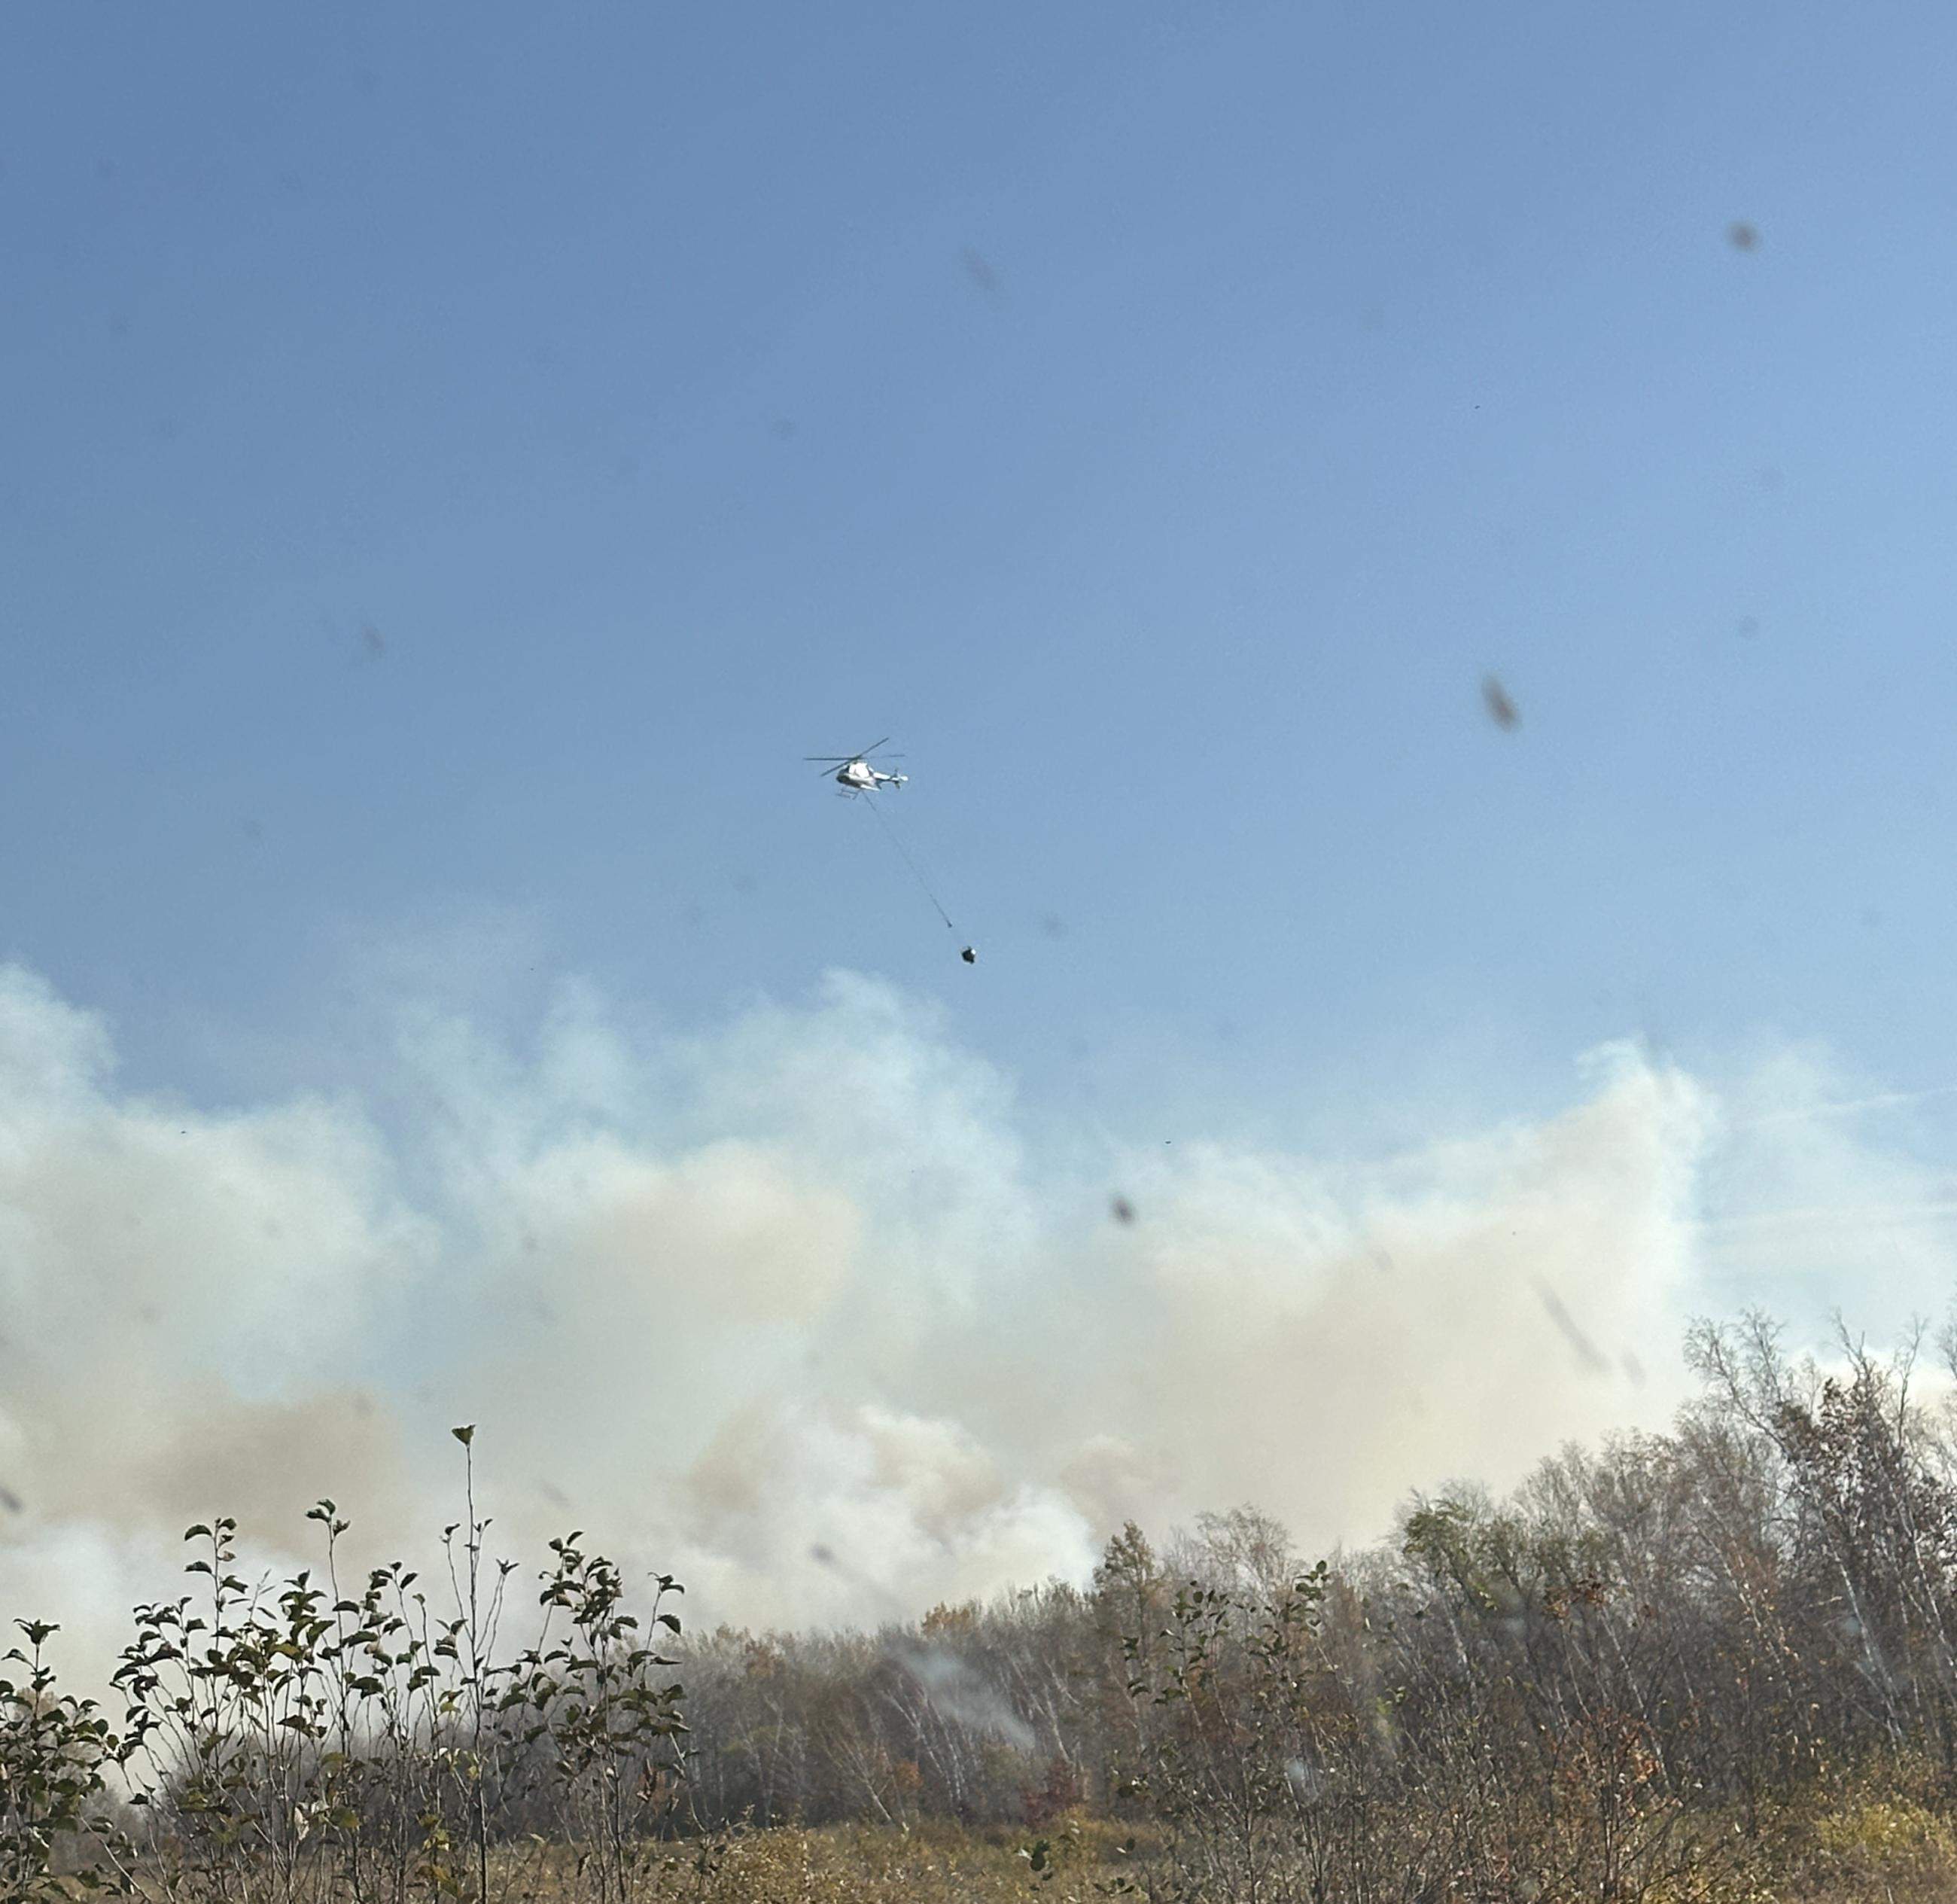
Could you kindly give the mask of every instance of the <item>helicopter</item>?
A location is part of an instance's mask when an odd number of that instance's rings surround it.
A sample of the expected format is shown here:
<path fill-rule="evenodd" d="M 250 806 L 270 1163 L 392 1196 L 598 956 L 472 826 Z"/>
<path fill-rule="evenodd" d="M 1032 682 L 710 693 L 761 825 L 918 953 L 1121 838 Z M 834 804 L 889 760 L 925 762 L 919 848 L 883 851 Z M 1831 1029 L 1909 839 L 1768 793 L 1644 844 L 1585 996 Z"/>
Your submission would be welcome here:
<path fill-rule="evenodd" d="M 899 789 L 909 778 L 904 773 L 885 772 L 870 764 L 875 758 L 898 759 L 902 754 L 879 754 L 886 738 L 849 756 L 808 756 L 805 761 L 819 764 L 820 773 L 836 781 L 841 796 L 852 798 L 887 787 Z M 878 802 L 871 800 L 868 808 L 925 893 L 948 931 L 956 932 L 953 922 L 887 818 Z M 959 957 L 969 966 L 978 963 L 977 947 L 968 943 L 961 948 Z"/>
<path fill-rule="evenodd" d="M 872 792 L 881 786 L 900 787 L 907 782 L 907 774 L 884 772 L 870 764 L 871 759 L 885 743 L 880 740 L 871 746 L 848 757 L 805 757 L 806 761 L 822 762 L 822 774 L 833 779 L 844 793 L 852 797 L 859 792 Z M 903 754 L 890 754 L 881 757 L 902 758 Z"/>

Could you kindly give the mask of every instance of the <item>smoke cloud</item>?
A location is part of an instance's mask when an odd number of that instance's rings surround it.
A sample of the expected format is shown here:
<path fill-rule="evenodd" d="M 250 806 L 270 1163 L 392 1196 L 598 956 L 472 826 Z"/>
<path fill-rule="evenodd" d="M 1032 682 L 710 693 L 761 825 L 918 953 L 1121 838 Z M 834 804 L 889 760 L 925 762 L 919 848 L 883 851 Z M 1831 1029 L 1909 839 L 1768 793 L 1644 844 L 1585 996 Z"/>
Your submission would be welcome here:
<path fill-rule="evenodd" d="M 1079 1579 L 1124 1518 L 1161 1529 L 1198 1510 L 1252 1499 L 1287 1521 L 1307 1553 L 1381 1533 L 1408 1492 L 1468 1475 L 1505 1485 L 1560 1442 L 1666 1419 L 1684 1391 L 1677 1343 L 1687 1314 L 1756 1276 L 1777 1227 L 1813 1238 L 1816 1203 L 1845 1211 L 1832 1268 L 1940 1305 L 1951 1273 L 1947 1184 L 1878 1124 L 1908 1099 L 1854 1099 L 1819 1057 L 1779 1052 L 1721 1091 L 1626 1045 L 1589 1055 L 1566 1107 L 1360 1166 L 1219 1141 L 1042 1153 L 1005 1077 L 950 1040 L 930 1009 L 868 978 L 836 973 L 803 1005 L 759 1005 L 705 1035 L 635 1031 L 586 988 L 570 984 L 520 1036 L 492 1013 L 414 997 L 391 1009 L 379 1083 L 220 1111 L 120 1087 L 109 1027 L 17 966 L 0 973 L 0 1614 L 45 1614 L 109 1648 L 133 1599 L 172 1591 L 188 1522 L 234 1513 L 261 1561 L 309 1555 L 303 1510 L 330 1494 L 372 1551 L 403 1550 L 461 1514 L 454 1425 L 471 1421 L 493 1543 L 516 1553 L 574 1523 L 626 1562 L 678 1575 L 696 1624 L 868 1621 L 1054 1574 Z M 1906 1250 L 1867 1218 L 1886 1209 L 1906 1228 Z"/>

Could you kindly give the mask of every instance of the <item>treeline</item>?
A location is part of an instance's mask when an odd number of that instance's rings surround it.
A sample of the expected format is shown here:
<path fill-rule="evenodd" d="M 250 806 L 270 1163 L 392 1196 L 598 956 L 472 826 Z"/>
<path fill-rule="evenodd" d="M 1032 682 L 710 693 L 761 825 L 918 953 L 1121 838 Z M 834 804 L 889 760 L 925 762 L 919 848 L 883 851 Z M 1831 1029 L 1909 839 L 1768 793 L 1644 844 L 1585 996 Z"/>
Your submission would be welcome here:
<path fill-rule="evenodd" d="M 1916 1396 L 1913 1352 L 1880 1359 L 1847 1340 L 1829 1372 L 1788 1358 L 1764 1320 L 1691 1339 L 1704 1392 L 1668 1433 L 1563 1453 L 1505 1501 L 1465 1491 L 1416 1504 L 1378 1548 L 1306 1566 L 1279 1525 L 1251 1508 L 1206 1517 L 1159 1548 L 1132 1525 L 1111 1539 L 1090 1583 L 1048 1584 L 867 1633 L 681 1634 L 665 1580 L 641 1597 L 575 1536 L 555 1545 L 542 1590 L 543 1634 L 519 1648 L 498 1643 L 517 1602 L 510 1568 L 488 1561 L 475 1512 L 448 1532 L 438 1592 L 395 1567 L 342 1589 L 333 1552 L 345 1523 L 321 1503 L 324 1567 L 264 1587 L 233 1571 L 229 1523 L 196 1531 L 196 1592 L 139 1613 L 111 1716 L 61 1697 L 29 1636 L 0 1700 L 0 1895 L 28 1896 L 53 1873 L 163 1897 L 590 1896 L 602 1902 L 711 1887 L 731 1838 L 775 1825 L 958 1823 L 1016 1839 L 1029 1886 L 1189 1899 L 1715 1899 L 1769 1864 L 1792 1869 L 1815 1848 L 1794 1828 L 1816 1799 L 1869 1779 L 1933 1820 L 1957 1798 L 1957 1442 L 1949 1412 Z M 1101 1862 L 1080 1863 L 1083 1820 Z"/>
<path fill-rule="evenodd" d="M 1957 1420 L 1915 1396 L 1915 1348 L 1886 1360 L 1845 1339 L 1831 1372 L 1785 1358 L 1769 1323 L 1697 1330 L 1688 1345 L 1703 1391 L 1671 1432 L 1553 1458 L 1507 1501 L 1465 1491 L 1414 1506 L 1389 1544 L 1307 1569 L 1277 1524 L 1251 1509 L 1204 1517 L 1159 1554 L 1133 1526 L 1111 1541 L 1086 1591 L 1057 1583 L 865 1636 L 715 1636 L 687 1649 L 696 1796 L 719 1819 L 951 1818 L 1040 1828 L 1077 1804 L 1133 1821 L 1162 1873 L 1211 1895 L 1412 1899 L 1702 1894 L 1783 1826 L 1801 1796 L 1869 1774 L 1941 1811 L 1957 1788 Z"/>

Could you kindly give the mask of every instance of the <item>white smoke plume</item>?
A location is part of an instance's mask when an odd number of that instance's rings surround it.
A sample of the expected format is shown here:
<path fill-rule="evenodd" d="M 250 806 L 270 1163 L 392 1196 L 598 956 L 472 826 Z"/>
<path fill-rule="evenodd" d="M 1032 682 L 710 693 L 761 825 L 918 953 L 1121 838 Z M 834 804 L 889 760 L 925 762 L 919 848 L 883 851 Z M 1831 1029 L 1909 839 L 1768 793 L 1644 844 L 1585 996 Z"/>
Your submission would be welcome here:
<path fill-rule="evenodd" d="M 1079 1579 L 1125 1517 L 1159 1529 L 1200 1510 L 1252 1499 L 1287 1521 L 1306 1553 L 1382 1533 L 1409 1491 L 1469 1475 L 1503 1485 L 1563 1441 L 1665 1420 L 1683 1393 L 1680 1330 L 1734 1263 L 1747 1269 L 1788 1193 L 1911 1211 L 1948 1199 L 1941 1180 L 1829 1111 L 1841 1089 L 1818 1059 L 1779 1056 L 1725 1095 L 1627 1046 L 1592 1055 L 1567 1108 L 1359 1168 L 1217 1141 L 1035 1157 L 1007 1080 L 950 1042 L 930 1010 L 867 978 L 836 974 L 803 1006 L 757 1006 L 709 1036 L 637 1033 L 576 985 L 520 1040 L 484 1014 L 414 1002 L 392 1018 L 384 1086 L 213 1111 L 119 1088 L 109 1028 L 25 969 L 5 968 L 0 985 L 0 1615 L 44 1615 L 111 1649 L 133 1599 L 174 1590 L 182 1528 L 220 1510 L 237 1515 L 259 1558 L 306 1558 L 305 1507 L 330 1494 L 371 1550 L 400 1551 L 460 1514 L 453 1425 L 472 1421 L 494 1543 L 517 1553 L 574 1523 L 625 1562 L 678 1574 L 696 1624 L 868 1621 L 1054 1574 Z M 1940 1302 L 1952 1268 L 1948 1231 L 1914 1218 L 1903 1282 Z"/>

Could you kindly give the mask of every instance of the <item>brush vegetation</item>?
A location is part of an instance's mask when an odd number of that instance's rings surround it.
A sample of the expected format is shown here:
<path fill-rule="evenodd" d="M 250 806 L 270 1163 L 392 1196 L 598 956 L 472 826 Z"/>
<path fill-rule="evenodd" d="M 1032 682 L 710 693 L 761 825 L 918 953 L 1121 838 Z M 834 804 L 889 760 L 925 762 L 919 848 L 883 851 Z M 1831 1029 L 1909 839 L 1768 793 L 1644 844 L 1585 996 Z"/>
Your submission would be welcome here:
<path fill-rule="evenodd" d="M 166 1904 L 406 1904 L 410 1899 L 765 1904 L 1132 1896 L 1168 1904 L 1464 1904 L 1589 1899 L 1692 1904 L 1957 1895 L 1957 1441 L 1948 1412 L 1914 1398 L 1914 1350 L 1880 1359 L 1846 1339 L 1831 1372 L 1785 1358 L 1766 1321 L 1692 1338 L 1704 1393 L 1669 1433 L 1563 1453 L 1506 1501 L 1466 1491 L 1415 1503 L 1377 1549 L 1306 1566 L 1276 1523 L 1251 1508 L 1204 1517 L 1159 1550 L 1132 1524 L 1111 1539 L 1090 1583 L 1048 1584 L 868 1632 L 683 1631 L 675 1580 L 631 1581 L 576 1532 L 552 1542 L 540 1573 L 489 1556 L 464 1429 L 463 1518 L 445 1530 L 432 1580 L 397 1563 L 343 1578 L 343 1517 L 330 1501 L 313 1508 L 318 1561 L 284 1580 L 247 1580 L 228 1519 L 191 1528 L 186 1592 L 138 1609 L 103 1704 L 65 1694 L 46 1660 L 52 1624 L 24 1618 L 0 1680 L 0 1898 L 132 1895 Z"/>

